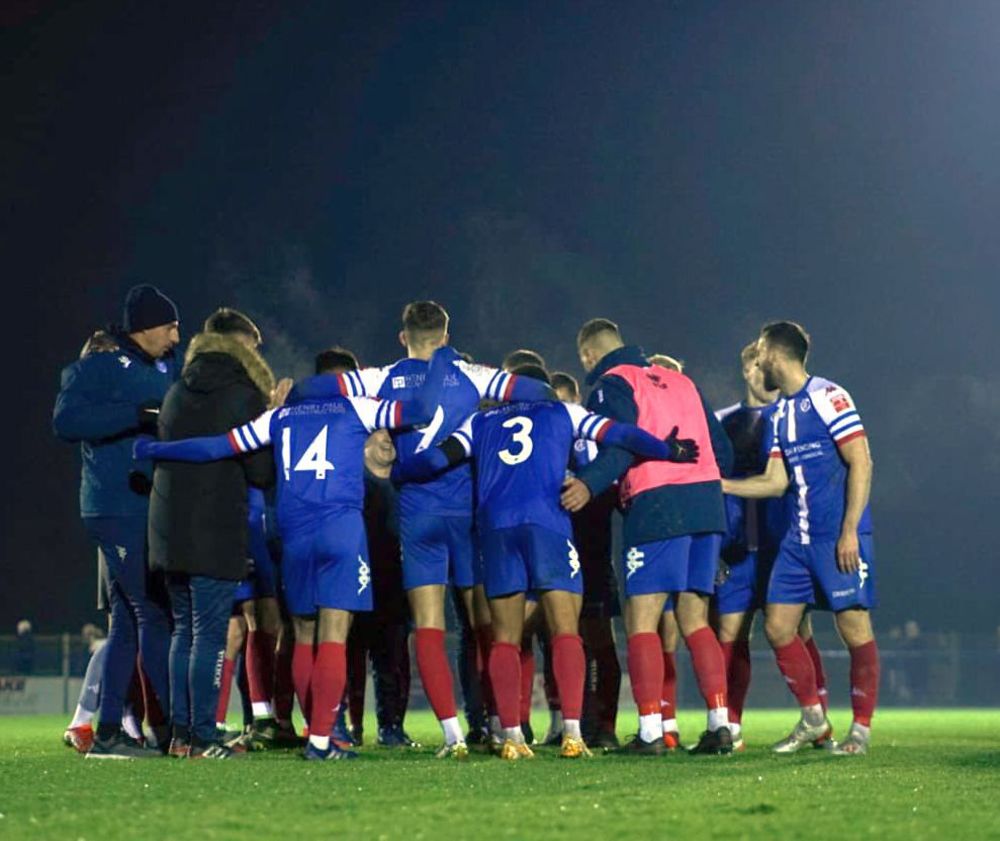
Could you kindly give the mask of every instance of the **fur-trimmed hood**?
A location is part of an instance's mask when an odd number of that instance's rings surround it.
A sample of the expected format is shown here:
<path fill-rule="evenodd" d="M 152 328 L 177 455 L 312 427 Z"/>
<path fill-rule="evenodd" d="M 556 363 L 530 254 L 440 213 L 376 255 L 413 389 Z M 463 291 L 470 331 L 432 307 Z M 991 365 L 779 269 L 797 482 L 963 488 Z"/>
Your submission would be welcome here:
<path fill-rule="evenodd" d="M 270 400 L 275 384 L 275 377 L 266 361 L 256 350 L 249 348 L 231 335 L 212 333 L 199 333 L 192 338 L 185 355 L 182 377 L 188 386 L 197 390 L 211 390 L 231 380 L 233 374 L 238 374 L 237 366 L 241 368 L 266 400 Z M 236 365 L 224 365 L 218 370 L 219 366 L 201 364 L 209 361 L 205 357 L 209 354 L 229 356 Z M 215 369 L 210 373 L 206 369 Z"/>

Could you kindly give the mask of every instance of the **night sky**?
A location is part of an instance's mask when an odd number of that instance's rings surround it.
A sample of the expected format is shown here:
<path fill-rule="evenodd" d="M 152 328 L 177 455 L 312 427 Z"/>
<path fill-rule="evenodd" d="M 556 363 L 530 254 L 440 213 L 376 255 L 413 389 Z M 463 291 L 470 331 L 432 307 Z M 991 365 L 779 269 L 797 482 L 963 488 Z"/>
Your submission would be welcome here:
<path fill-rule="evenodd" d="M 873 498 L 882 603 L 880 628 L 915 616 L 926 629 L 992 632 L 1000 622 L 996 570 L 1000 531 L 1000 382 L 995 355 L 1000 255 L 1000 5 L 994 2 L 677 2 L 235 3 L 21 3 L 0 12 L 3 335 L 10 376 L 6 400 L 0 634 L 28 615 L 42 631 L 72 630 L 93 617 L 94 553 L 78 520 L 78 450 L 53 438 L 49 421 L 62 366 L 72 361 L 91 329 L 118 318 L 124 291 L 135 282 L 153 282 L 177 300 L 187 338 L 216 305 L 236 305 L 260 320 L 267 355 L 279 375 L 302 375 L 318 349 L 343 342 L 370 365 L 396 359 L 399 312 L 406 301 L 431 296 L 451 311 L 453 344 L 490 363 L 518 345 L 538 348 L 552 365 L 581 376 L 573 338 L 583 320 L 602 315 L 619 321 L 627 341 L 681 358 L 718 408 L 740 399 L 738 352 L 771 317 L 799 319 L 813 335 L 812 371 L 846 385 L 859 405 L 876 459 Z"/>

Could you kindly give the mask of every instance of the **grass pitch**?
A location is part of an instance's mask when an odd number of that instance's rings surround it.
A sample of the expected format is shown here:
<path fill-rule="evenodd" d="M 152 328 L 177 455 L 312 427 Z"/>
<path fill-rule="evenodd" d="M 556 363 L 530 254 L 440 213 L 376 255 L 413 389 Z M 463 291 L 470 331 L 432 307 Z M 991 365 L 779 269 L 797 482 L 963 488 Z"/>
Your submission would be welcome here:
<path fill-rule="evenodd" d="M 412 736 L 429 746 L 412 752 L 365 747 L 361 759 L 347 763 L 303 763 L 295 752 L 271 752 L 229 762 L 162 760 L 123 762 L 86 760 L 59 743 L 65 721 L 55 717 L 0 718 L 0 838 L 4 839 L 229 838 L 251 839 L 320 837 L 382 839 L 676 838 L 855 839 L 1000 839 L 1000 710 L 886 711 L 877 714 L 873 751 L 868 757 L 836 758 L 814 749 L 784 758 L 771 755 L 766 748 L 790 728 L 796 715 L 790 711 L 752 711 L 746 715 L 747 751 L 731 757 L 642 757 L 600 756 L 588 761 L 564 761 L 543 747 L 534 761 L 509 764 L 476 753 L 465 763 L 433 760 L 432 753 L 439 740 L 436 724 L 427 713 L 415 713 L 407 723 Z M 704 721 L 700 715 L 681 717 L 682 734 L 693 740 Z M 832 716 L 840 734 L 845 731 L 850 716 L 842 710 Z M 540 730 L 545 714 L 536 712 L 534 721 Z"/>

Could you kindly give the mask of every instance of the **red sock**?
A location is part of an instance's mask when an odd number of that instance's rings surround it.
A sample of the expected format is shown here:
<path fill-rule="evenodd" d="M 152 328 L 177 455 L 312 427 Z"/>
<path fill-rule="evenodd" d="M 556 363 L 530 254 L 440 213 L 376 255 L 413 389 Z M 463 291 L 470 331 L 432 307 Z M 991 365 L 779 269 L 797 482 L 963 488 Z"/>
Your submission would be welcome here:
<path fill-rule="evenodd" d="M 677 711 L 676 706 L 676 697 L 677 681 L 675 657 L 674 652 L 663 651 L 662 658 L 664 671 L 660 699 L 661 715 L 664 720 L 676 718 Z"/>
<path fill-rule="evenodd" d="M 417 665 L 426 696 L 435 714 L 439 721 L 456 717 L 456 712 L 452 675 L 445 648 L 443 630 L 432 628 L 417 628 L 415 632 Z"/>
<path fill-rule="evenodd" d="M 597 678 L 596 693 L 598 704 L 598 715 L 601 729 L 607 732 L 614 732 L 616 728 L 616 722 L 621 681 L 621 670 L 616 650 L 614 645 L 607 645 L 596 653 L 597 665 Z"/>
<path fill-rule="evenodd" d="M 782 647 L 774 649 L 778 667 L 785 679 L 792 693 L 802 707 L 813 706 L 820 703 L 816 685 L 815 670 L 811 659 L 801 639 L 796 636 L 791 642 Z"/>
<path fill-rule="evenodd" d="M 218 701 L 216 713 L 216 722 L 222 722 L 226 721 L 231 692 L 233 675 L 236 660 L 226 657 L 223 662 L 223 667 Z"/>
<path fill-rule="evenodd" d="M 825 671 L 821 654 L 813 636 L 803 643 L 812 660 L 816 678 L 817 690 L 824 712 L 826 712 L 828 707 L 828 695 Z"/>
<path fill-rule="evenodd" d="M 576 634 L 560 634 L 551 639 L 553 670 L 558 689 L 564 720 L 580 720 L 582 713 L 584 684 L 586 668 L 586 660 L 581 637 Z"/>
<path fill-rule="evenodd" d="M 658 714 L 661 708 L 661 696 L 663 681 L 663 663 L 661 643 L 659 635 L 653 632 L 635 634 L 628 638 L 628 667 L 631 680 L 633 696 L 640 716 Z"/>
<path fill-rule="evenodd" d="M 521 671 L 520 647 L 511 643 L 493 642 L 489 662 L 489 671 L 501 725 L 503 728 L 515 727 L 520 724 L 520 713 Z"/>
<path fill-rule="evenodd" d="M 345 643 L 329 642 L 322 642 L 318 645 L 310 685 L 312 700 L 312 715 L 310 721 L 310 735 L 321 736 L 329 736 L 344 693 L 346 682 L 346 647 Z"/>
<path fill-rule="evenodd" d="M 247 635 L 246 642 L 246 653 L 247 675 L 250 693 L 251 703 L 271 703 L 274 691 L 274 679 L 276 638 L 271 634 L 261 631 L 250 630 Z"/>
<path fill-rule="evenodd" d="M 740 724 L 743 710 L 751 679 L 751 665 L 749 641 L 745 640 L 738 640 L 730 643 L 720 643 L 726 665 L 728 705 L 730 722 Z"/>
<path fill-rule="evenodd" d="M 311 700 L 310 688 L 315 655 L 313 643 L 301 643 L 297 642 L 294 646 L 292 661 L 292 681 L 301 712 L 308 726 L 311 715 Z"/>
<path fill-rule="evenodd" d="M 280 722 L 291 722 L 295 695 L 292 677 L 292 659 L 295 646 L 283 635 L 281 643 L 276 653 L 275 672 L 274 711 L 276 719 Z"/>
<path fill-rule="evenodd" d="M 728 706 L 725 660 L 717 638 L 711 628 L 706 626 L 684 638 L 692 658 L 692 664 L 700 691 L 709 710 Z"/>
<path fill-rule="evenodd" d="M 482 625 L 474 629 L 477 650 L 476 671 L 479 676 L 484 705 L 489 715 L 496 715 L 496 704 L 493 691 L 492 683 L 489 672 L 489 662 L 492 643 L 492 625 Z"/>
<path fill-rule="evenodd" d="M 521 686 L 520 693 L 520 722 L 526 722 L 530 720 L 535 670 L 535 660 L 533 648 L 529 644 L 528 648 L 522 647 L 520 651 Z"/>
<path fill-rule="evenodd" d="M 869 728 L 877 702 L 880 666 L 878 649 L 875 639 L 865 644 L 849 649 L 851 663 L 850 668 L 851 697 L 854 722 Z"/>

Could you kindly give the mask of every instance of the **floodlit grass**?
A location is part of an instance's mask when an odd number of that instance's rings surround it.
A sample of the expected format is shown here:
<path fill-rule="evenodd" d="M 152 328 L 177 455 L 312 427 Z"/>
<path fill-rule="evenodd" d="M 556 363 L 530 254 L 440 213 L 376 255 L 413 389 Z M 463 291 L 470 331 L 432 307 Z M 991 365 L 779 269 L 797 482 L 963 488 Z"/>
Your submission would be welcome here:
<path fill-rule="evenodd" d="M 745 721 L 747 752 L 731 757 L 627 757 L 608 755 L 585 761 L 562 761 L 551 750 L 539 749 L 537 760 L 510 764 L 476 753 L 465 763 L 433 760 L 438 728 L 428 713 L 413 714 L 408 723 L 411 734 L 429 746 L 413 752 L 364 747 L 361 760 L 347 763 L 304 763 L 295 752 L 273 752 L 228 762 L 161 760 L 123 762 L 86 760 L 59 743 L 64 721 L 54 717 L 0 718 L 0 839 L 230 838 L 244 839 L 321 837 L 379 839 L 627 838 L 906 839 L 1000 839 L 1000 711 L 945 711 L 884 711 L 877 715 L 873 751 L 868 757 L 835 758 L 814 749 L 789 757 L 772 756 L 767 748 L 793 725 L 794 712 L 750 711 Z M 682 733 L 692 739 L 703 722 L 696 715 L 681 717 Z M 840 711 L 832 717 L 842 734 L 850 717 Z M 535 713 L 539 730 L 545 713 Z"/>

